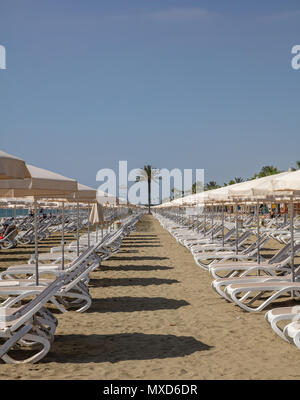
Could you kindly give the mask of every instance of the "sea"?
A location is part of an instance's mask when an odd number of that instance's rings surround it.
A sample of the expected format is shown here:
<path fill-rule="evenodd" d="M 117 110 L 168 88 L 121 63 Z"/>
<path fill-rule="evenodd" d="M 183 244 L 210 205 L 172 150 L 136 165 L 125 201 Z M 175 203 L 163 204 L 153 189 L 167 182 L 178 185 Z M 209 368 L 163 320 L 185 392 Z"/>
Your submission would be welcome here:
<path fill-rule="evenodd" d="M 28 215 L 30 210 L 29 209 L 15 208 L 17 209 L 11 208 L 0 208 L 0 218 L 4 218 L 18 216 L 24 216 Z M 47 209 L 46 211 L 45 209 L 46 214 L 50 214 L 50 211 L 52 215 L 61 214 L 62 211 L 57 209 L 50 209 L 52 210 Z M 69 211 L 70 210 L 65 210 L 66 215 Z"/>

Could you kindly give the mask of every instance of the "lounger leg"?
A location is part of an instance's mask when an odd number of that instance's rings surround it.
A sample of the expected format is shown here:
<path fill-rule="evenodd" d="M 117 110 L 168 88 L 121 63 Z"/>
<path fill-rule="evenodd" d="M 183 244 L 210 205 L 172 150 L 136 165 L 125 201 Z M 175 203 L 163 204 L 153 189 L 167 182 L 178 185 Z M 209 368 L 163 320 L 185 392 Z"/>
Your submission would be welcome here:
<path fill-rule="evenodd" d="M 41 344 L 42 346 L 42 350 L 30 357 L 23 360 L 17 360 L 13 358 L 6 353 L 2 356 L 1 357 L 5 363 L 10 364 L 20 364 L 31 363 L 35 363 L 42 359 L 42 358 L 46 356 L 50 349 L 50 343 L 47 339 L 34 334 L 26 334 L 22 339 Z M 7 352 L 12 348 L 10 346 Z"/>
<path fill-rule="evenodd" d="M 282 316 L 277 316 L 279 317 L 275 317 L 271 320 L 271 324 L 270 324 L 274 332 L 279 335 L 282 339 L 288 342 L 291 342 L 291 340 L 288 340 L 287 335 L 286 337 L 283 333 L 283 329 L 280 329 L 278 325 L 279 322 L 283 320 L 287 320 L 290 319 L 290 318 L 286 316 L 284 319 Z"/>

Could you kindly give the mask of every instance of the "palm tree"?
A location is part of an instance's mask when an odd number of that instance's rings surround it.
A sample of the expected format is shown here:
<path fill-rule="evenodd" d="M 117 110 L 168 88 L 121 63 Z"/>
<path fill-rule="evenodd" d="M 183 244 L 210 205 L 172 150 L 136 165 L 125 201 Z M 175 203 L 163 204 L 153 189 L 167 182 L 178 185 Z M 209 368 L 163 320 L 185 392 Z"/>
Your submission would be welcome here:
<path fill-rule="evenodd" d="M 209 190 L 216 189 L 220 187 L 221 186 L 217 185 L 216 181 L 211 181 L 206 184 L 205 185 L 205 190 Z"/>
<path fill-rule="evenodd" d="M 152 181 L 156 181 L 158 177 L 159 171 L 158 169 L 154 168 L 153 169 L 151 165 L 146 165 L 142 168 L 144 169 L 140 169 L 140 177 L 139 175 L 140 180 L 147 181 L 148 187 L 148 213 L 151 214 L 150 208 L 151 206 L 151 183 Z"/>
<path fill-rule="evenodd" d="M 243 182 L 243 178 L 239 177 L 235 177 L 234 179 L 235 183 L 239 183 Z"/>
<path fill-rule="evenodd" d="M 200 181 L 193 183 L 192 186 L 192 191 L 191 189 L 192 194 L 195 194 L 203 191 L 204 190 L 203 183 Z"/>
<path fill-rule="evenodd" d="M 271 175 L 274 175 L 280 173 L 280 170 L 277 169 L 277 167 L 271 166 L 264 166 L 258 174 L 255 174 L 253 178 L 255 179 L 257 177 L 263 177 Z"/>
<path fill-rule="evenodd" d="M 235 177 L 235 178 L 230 180 L 228 183 L 224 183 L 224 186 L 232 185 L 238 183 L 240 183 L 244 181 L 243 178 L 239 177 Z"/>

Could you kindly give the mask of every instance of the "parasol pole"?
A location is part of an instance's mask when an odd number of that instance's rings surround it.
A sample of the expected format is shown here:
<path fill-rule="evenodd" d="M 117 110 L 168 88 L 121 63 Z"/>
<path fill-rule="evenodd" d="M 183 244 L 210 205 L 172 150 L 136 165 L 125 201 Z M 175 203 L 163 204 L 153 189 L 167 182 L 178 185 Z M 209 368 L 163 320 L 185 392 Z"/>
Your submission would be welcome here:
<path fill-rule="evenodd" d="M 257 262 L 259 265 L 261 260 L 260 253 L 260 226 L 259 209 L 259 204 L 258 200 L 256 204 L 257 222 Z"/>
<path fill-rule="evenodd" d="M 236 233 L 236 254 L 238 254 L 238 240 L 239 236 L 238 227 L 238 206 L 236 202 L 235 208 L 236 212 L 235 213 L 235 217 Z"/>
<path fill-rule="evenodd" d="M 224 249 L 224 204 L 222 201 L 222 246 Z"/>
<path fill-rule="evenodd" d="M 295 280 L 294 255 L 295 251 L 294 250 L 294 209 L 293 194 L 291 197 L 291 210 L 290 223 L 291 241 L 291 264 L 292 278 L 292 282 L 296 281 Z"/>
<path fill-rule="evenodd" d="M 61 237 L 62 253 L 62 270 L 64 270 L 64 236 L 65 220 L 65 204 L 63 200 L 62 202 L 62 233 Z"/>
<path fill-rule="evenodd" d="M 36 286 L 39 286 L 39 269 L 38 250 L 38 225 L 37 206 L 37 201 L 35 197 L 34 198 L 34 223 L 35 241 L 35 268 L 36 282 Z"/>
<path fill-rule="evenodd" d="M 104 208 L 102 208 L 103 214 L 102 212 L 103 216 L 103 219 L 101 225 L 101 240 L 103 240 L 104 233 L 103 232 L 104 222 L 105 224 Z"/>
<path fill-rule="evenodd" d="M 79 202 L 77 199 L 77 256 L 79 256 L 79 239 L 80 241 L 79 236 Z"/>
<path fill-rule="evenodd" d="M 88 247 L 90 247 L 90 221 L 89 217 L 90 211 L 90 204 L 88 201 Z"/>
<path fill-rule="evenodd" d="M 211 240 L 213 243 L 214 235 L 214 230 L 213 226 L 214 222 L 214 206 L 212 206 L 211 222 L 212 227 L 211 236 Z"/>
<path fill-rule="evenodd" d="M 204 204 L 204 236 L 206 236 L 206 209 Z"/>

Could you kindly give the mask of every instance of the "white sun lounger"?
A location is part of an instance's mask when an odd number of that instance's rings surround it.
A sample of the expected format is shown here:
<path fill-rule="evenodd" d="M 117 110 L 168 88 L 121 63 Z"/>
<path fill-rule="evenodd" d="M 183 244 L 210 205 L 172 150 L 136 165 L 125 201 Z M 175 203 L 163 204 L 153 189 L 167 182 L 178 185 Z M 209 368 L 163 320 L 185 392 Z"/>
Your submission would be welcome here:
<path fill-rule="evenodd" d="M 296 297 L 300 297 L 300 282 L 294 282 L 272 281 L 273 282 L 249 283 L 241 283 L 228 285 L 225 290 L 226 295 L 229 296 L 234 303 L 246 311 L 253 312 L 257 312 L 261 311 L 271 304 L 277 299 L 292 292 Z M 260 300 L 259 304 L 256 303 Z"/>
<path fill-rule="evenodd" d="M 39 361 L 49 352 L 51 345 L 51 340 L 53 333 L 55 317 L 50 317 L 50 312 L 45 310 L 44 305 L 48 302 L 50 298 L 54 296 L 63 284 L 63 276 L 62 276 L 43 289 L 33 300 L 21 307 L 14 308 L 12 307 L 0 307 L 0 336 L 2 343 L 0 346 L 0 357 L 5 363 L 18 364 L 31 362 L 32 363 Z M 31 349 L 35 353 L 27 357 L 18 359 L 16 354 L 15 356 L 12 351 L 17 347 L 21 350 L 24 346 Z"/>
<path fill-rule="evenodd" d="M 284 321 L 287 322 L 287 321 L 292 322 L 292 321 L 300 319 L 300 305 L 295 305 L 297 306 L 287 307 L 282 307 L 273 309 L 268 311 L 265 315 L 265 319 L 270 325 L 274 332 L 278 334 L 282 339 L 286 341 L 290 341 L 284 333 L 284 330 L 279 324 Z"/>

